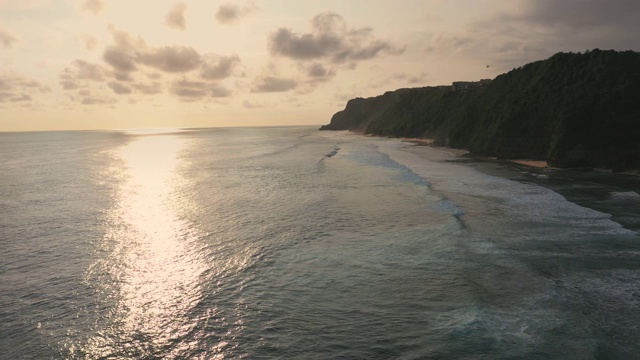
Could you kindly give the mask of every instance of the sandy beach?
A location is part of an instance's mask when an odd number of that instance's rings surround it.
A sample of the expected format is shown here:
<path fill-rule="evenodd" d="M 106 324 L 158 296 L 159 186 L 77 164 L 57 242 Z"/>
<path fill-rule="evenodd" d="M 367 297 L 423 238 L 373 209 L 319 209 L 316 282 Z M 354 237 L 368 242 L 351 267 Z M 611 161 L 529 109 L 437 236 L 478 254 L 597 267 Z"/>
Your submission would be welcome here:
<path fill-rule="evenodd" d="M 533 160 L 515 159 L 511 159 L 513 160 L 508 160 L 510 161 L 519 164 L 533 167 L 542 168 L 547 168 L 548 166 L 547 162 L 543 160 Z"/>

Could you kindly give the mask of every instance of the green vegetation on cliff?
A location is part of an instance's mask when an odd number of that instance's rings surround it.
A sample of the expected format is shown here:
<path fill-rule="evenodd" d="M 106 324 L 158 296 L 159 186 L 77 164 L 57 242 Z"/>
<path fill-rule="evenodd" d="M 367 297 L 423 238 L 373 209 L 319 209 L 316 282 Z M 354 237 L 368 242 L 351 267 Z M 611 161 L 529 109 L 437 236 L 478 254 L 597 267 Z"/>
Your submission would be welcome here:
<path fill-rule="evenodd" d="M 467 149 L 476 154 L 504 158 L 526 158 L 546 160 L 553 166 L 566 167 L 602 167 L 617 170 L 628 168 L 640 168 L 640 53 L 631 51 L 602 51 L 598 49 L 584 53 L 559 53 L 546 60 L 534 62 L 501 75 L 490 81 L 466 90 L 455 90 L 450 86 L 401 89 L 373 98 L 350 100 L 344 110 L 335 114 L 328 125 L 323 126 L 321 130 L 350 130 L 382 136 L 433 138 L 448 146 Z"/>

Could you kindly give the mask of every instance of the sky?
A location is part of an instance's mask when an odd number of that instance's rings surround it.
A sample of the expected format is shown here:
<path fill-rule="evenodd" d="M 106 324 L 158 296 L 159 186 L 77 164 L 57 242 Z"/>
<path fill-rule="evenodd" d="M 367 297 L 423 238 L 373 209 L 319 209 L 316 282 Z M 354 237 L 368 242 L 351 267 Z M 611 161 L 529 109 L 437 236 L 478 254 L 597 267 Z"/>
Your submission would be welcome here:
<path fill-rule="evenodd" d="M 455 81 L 470 81 L 490 78 L 561 51 L 583 52 L 592 48 L 640 51 L 640 2 L 636 0 L 230 0 L 0 0 L 0 131 L 143 128 L 296 125 L 323 125 L 353 97 L 372 97 L 397 88 L 445 85 Z"/>

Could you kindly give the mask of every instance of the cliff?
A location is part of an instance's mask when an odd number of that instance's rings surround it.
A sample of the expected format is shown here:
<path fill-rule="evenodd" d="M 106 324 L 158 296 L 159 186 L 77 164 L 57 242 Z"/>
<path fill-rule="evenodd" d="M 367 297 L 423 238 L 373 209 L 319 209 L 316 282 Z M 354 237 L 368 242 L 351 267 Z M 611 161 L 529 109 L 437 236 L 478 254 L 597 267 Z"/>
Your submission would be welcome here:
<path fill-rule="evenodd" d="M 527 158 L 546 161 L 553 167 L 596 167 L 620 170 L 640 167 L 640 53 L 595 50 L 584 53 L 559 53 L 546 60 L 534 62 L 501 75 L 492 80 L 473 83 L 458 83 L 454 86 L 447 86 L 401 89 L 371 98 L 350 100 L 345 109 L 335 114 L 328 125 L 323 126 L 320 130 L 347 130 L 384 136 L 433 138 L 448 146 L 467 149 L 476 154 L 501 158 Z"/>

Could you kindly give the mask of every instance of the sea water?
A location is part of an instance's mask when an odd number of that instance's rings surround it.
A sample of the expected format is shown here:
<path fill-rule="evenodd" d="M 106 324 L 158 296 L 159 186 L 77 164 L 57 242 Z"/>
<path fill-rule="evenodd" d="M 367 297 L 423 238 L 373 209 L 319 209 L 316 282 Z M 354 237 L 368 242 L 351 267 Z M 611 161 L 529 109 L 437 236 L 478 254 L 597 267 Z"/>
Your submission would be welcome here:
<path fill-rule="evenodd" d="M 240 358 L 323 359 L 379 359 L 636 358 L 640 356 L 640 198 L 637 178 L 605 176 L 477 163 L 460 164 L 449 154 L 388 139 L 365 137 L 342 132 L 320 132 L 308 127 L 13 133 L 0 133 L 0 359 Z"/>

